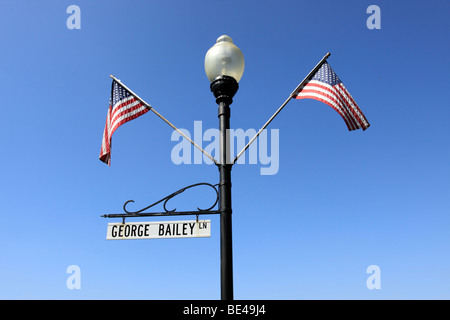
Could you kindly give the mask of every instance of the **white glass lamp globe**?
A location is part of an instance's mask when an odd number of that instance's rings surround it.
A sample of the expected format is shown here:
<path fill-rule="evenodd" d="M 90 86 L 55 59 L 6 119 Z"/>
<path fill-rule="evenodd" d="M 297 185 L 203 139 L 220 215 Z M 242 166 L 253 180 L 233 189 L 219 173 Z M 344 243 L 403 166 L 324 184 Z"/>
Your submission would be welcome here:
<path fill-rule="evenodd" d="M 238 82 L 239 82 L 243 74 L 245 65 L 244 57 L 240 49 L 235 45 L 230 37 L 226 35 L 223 35 L 217 39 L 216 44 L 207 51 L 205 58 L 205 71 L 208 78 L 212 83 L 217 77 L 224 76 L 229 76 L 233 78 Z"/>

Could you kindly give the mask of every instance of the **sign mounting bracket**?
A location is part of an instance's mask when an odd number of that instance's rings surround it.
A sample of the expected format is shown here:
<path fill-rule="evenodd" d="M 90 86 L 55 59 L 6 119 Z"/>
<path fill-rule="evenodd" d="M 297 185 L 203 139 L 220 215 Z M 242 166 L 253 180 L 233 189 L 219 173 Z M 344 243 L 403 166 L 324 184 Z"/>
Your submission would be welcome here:
<path fill-rule="evenodd" d="M 134 203 L 134 200 L 129 200 L 123 204 L 123 209 L 125 213 L 113 214 L 105 214 L 100 217 L 107 218 L 122 218 L 122 223 L 125 224 L 125 218 L 137 217 L 158 216 L 165 216 L 188 215 L 196 215 L 198 220 L 198 216 L 201 214 L 220 214 L 220 210 L 212 210 L 217 205 L 219 198 L 219 192 L 217 188 L 218 184 L 214 185 L 207 183 L 203 182 L 199 183 L 193 184 L 178 190 L 175 192 L 161 199 L 146 207 L 136 211 L 130 211 L 127 209 L 127 205 L 132 202 Z M 197 210 L 187 211 L 176 211 L 176 208 L 172 210 L 168 210 L 166 207 L 167 202 L 171 199 L 187 190 L 199 186 L 207 186 L 212 188 L 215 192 L 216 198 L 213 205 L 211 207 L 204 209 L 197 207 Z M 143 212 L 153 207 L 163 201 L 163 212 Z"/>

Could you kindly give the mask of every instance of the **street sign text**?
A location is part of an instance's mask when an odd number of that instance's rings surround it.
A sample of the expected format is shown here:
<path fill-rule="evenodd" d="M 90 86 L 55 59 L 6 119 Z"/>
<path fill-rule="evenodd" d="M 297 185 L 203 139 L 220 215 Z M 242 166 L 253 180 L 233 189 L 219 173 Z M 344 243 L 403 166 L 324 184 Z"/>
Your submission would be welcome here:
<path fill-rule="evenodd" d="M 187 221 L 143 222 L 125 223 L 108 223 L 106 240 L 144 239 L 173 238 L 211 237 L 211 220 L 189 220 Z"/>

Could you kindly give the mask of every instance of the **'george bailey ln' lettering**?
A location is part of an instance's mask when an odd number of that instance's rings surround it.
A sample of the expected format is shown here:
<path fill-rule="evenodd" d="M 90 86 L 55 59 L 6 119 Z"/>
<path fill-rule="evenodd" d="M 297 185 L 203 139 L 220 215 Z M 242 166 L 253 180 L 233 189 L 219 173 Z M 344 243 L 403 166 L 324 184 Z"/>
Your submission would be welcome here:
<path fill-rule="evenodd" d="M 185 235 L 183 236 L 191 235 L 193 234 L 194 226 L 195 228 L 195 223 L 183 223 L 182 225 L 175 223 L 171 224 L 160 224 L 159 227 L 159 231 L 158 235 L 161 236 L 180 236 Z M 188 226 L 189 228 L 189 233 L 187 233 L 188 231 Z"/>
<path fill-rule="evenodd" d="M 210 220 L 186 220 L 182 221 L 173 221 L 157 222 L 153 221 L 130 223 L 109 223 L 107 231 L 107 240 L 145 239 L 182 238 L 189 238 L 210 237 L 211 235 Z"/>
<path fill-rule="evenodd" d="M 114 225 L 112 228 L 111 235 L 113 238 L 118 237 L 122 238 L 123 237 L 141 237 L 145 236 L 148 237 L 149 235 L 149 229 L 150 225 L 148 224 L 133 225 L 129 224 L 122 224 L 120 225 Z"/>

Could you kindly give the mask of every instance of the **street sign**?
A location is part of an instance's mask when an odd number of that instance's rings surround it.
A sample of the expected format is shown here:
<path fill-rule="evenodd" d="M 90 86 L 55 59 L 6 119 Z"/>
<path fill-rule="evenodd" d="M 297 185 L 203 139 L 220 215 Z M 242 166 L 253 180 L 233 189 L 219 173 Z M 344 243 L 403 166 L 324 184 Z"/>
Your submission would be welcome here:
<path fill-rule="evenodd" d="M 184 238 L 207 237 L 211 237 L 211 220 L 187 220 L 183 221 L 148 222 L 120 223 L 108 223 L 106 240 L 146 239 L 175 238 Z"/>

